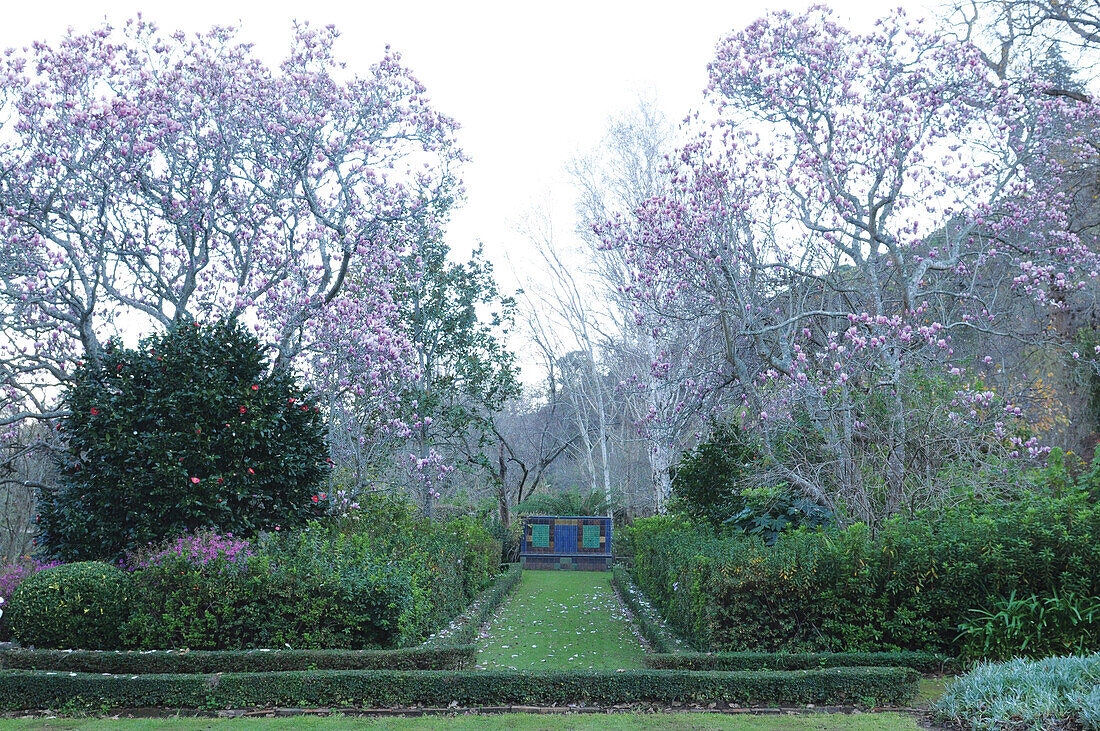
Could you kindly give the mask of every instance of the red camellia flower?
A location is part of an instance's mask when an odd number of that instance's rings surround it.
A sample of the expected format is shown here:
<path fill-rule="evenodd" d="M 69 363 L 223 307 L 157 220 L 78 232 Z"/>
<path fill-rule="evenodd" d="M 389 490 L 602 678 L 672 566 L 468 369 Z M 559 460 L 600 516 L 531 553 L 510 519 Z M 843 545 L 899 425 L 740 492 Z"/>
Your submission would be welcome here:
<path fill-rule="evenodd" d="M 288 400 L 288 404 L 294 404 L 296 401 L 296 399 L 294 398 L 289 398 Z"/>
<path fill-rule="evenodd" d="M 218 478 L 217 481 L 218 484 L 220 484 L 224 482 L 224 478 Z"/>
<path fill-rule="evenodd" d="M 251 387 L 251 388 L 253 391 L 257 391 L 259 388 L 259 386 L 255 384 L 254 383 Z"/>
<path fill-rule="evenodd" d="M 254 469 L 252 468 L 248 468 L 249 475 L 250 474 L 255 474 Z"/>
<path fill-rule="evenodd" d="M 90 415 L 95 416 L 99 414 L 99 410 L 95 407 L 91 407 L 90 410 Z"/>
<path fill-rule="evenodd" d="M 191 477 L 190 479 L 192 483 L 198 484 L 200 482 L 200 478 L 196 477 Z"/>
<path fill-rule="evenodd" d="M 311 497 L 312 502 L 317 503 L 319 502 L 319 497 L 316 495 L 315 495 Z"/>
<path fill-rule="evenodd" d="M 247 411 L 246 407 L 242 406 L 241 406 L 239 410 L 240 414 L 244 415 Z"/>

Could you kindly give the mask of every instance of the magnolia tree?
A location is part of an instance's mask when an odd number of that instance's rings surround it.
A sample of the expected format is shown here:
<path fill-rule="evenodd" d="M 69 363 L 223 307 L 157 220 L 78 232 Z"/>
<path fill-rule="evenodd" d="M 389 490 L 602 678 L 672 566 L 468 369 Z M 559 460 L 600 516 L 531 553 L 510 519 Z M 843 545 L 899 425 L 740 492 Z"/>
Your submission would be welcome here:
<path fill-rule="evenodd" d="M 1018 423 L 1020 408 L 989 387 L 997 374 L 998 341 L 1033 341 L 1045 332 L 1044 314 L 1095 272 L 1094 256 L 1067 224 L 1056 160 L 1078 152 L 1047 143 L 1066 110 L 1041 107 L 995 78 L 972 45 L 943 38 L 895 13 L 864 34 L 840 26 L 827 9 L 816 7 L 801 15 L 773 13 L 721 41 L 709 69 L 711 113 L 696 118 L 711 123 L 678 153 L 669 194 L 657 196 L 599 228 L 605 248 L 621 252 L 631 269 L 625 289 L 653 324 L 654 335 L 678 323 L 706 323 L 722 344 L 723 371 L 699 370 L 693 409 L 721 387 L 742 403 L 734 415 L 756 431 L 770 457 L 759 479 L 783 482 L 831 508 L 869 522 L 919 503 L 960 475 L 973 477 L 975 466 L 1000 475 L 1005 460 L 1039 454 L 1041 447 Z M 658 373 L 670 365 L 658 358 L 650 367 Z"/>
<path fill-rule="evenodd" d="M 670 189 L 669 155 L 673 152 L 676 133 L 652 101 L 642 98 L 630 112 L 613 120 L 598 149 L 573 161 L 570 172 L 579 191 L 578 231 L 594 264 L 591 276 L 600 283 L 607 311 L 598 313 L 606 339 L 603 367 L 613 374 L 618 387 L 610 396 L 621 407 L 645 449 L 652 491 L 649 502 L 662 513 L 671 493 L 672 469 L 681 451 L 699 432 L 702 420 L 720 405 L 712 399 L 722 395 L 722 390 L 713 386 L 723 379 L 722 360 L 711 318 L 658 318 L 646 307 L 639 307 L 630 287 L 635 270 L 622 247 L 605 247 L 599 236 L 599 223 L 613 216 L 626 214 Z M 654 277 L 647 281 L 649 297 L 661 298 L 663 281 Z M 596 318 L 597 309 L 590 300 L 574 297 Z M 616 453 L 628 452 L 630 445 L 624 441 L 615 448 Z"/>
<path fill-rule="evenodd" d="M 386 406 L 415 367 L 392 294 L 394 271 L 419 240 L 433 234 L 458 185 L 451 170 L 462 157 L 454 142 L 455 123 L 432 108 L 421 85 L 390 50 L 364 76 L 351 76 L 333 54 L 336 30 L 296 26 L 290 55 L 277 67 L 268 67 L 228 29 L 216 28 L 202 35 L 166 34 L 139 20 L 85 34 L 70 33 L 60 43 L 7 52 L 0 62 L 0 334 L 0 376 L 4 388 L 0 420 L 13 436 L 24 419 L 57 417 L 57 386 L 67 381 L 77 360 L 96 368 L 107 336 L 197 320 L 235 319 L 252 325 L 269 348 L 274 369 L 295 369 L 335 403 L 346 397 Z"/>

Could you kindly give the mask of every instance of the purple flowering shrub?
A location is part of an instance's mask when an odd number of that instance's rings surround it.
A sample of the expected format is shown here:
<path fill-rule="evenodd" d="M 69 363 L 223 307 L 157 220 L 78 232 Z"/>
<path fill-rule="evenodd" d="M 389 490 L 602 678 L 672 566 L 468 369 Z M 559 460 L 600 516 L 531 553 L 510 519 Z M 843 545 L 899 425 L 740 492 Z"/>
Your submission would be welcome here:
<path fill-rule="evenodd" d="M 123 561 L 123 567 L 130 572 L 166 564 L 182 562 L 195 566 L 206 566 L 212 563 L 237 565 L 245 563 L 253 554 L 249 541 L 235 537 L 232 533 L 222 534 L 207 530 L 180 536 L 166 543 L 129 553 Z"/>
<path fill-rule="evenodd" d="M 5 566 L 0 570 L 0 597 L 6 601 L 9 600 L 14 591 L 33 570 L 30 564 L 26 563 L 18 563 Z"/>

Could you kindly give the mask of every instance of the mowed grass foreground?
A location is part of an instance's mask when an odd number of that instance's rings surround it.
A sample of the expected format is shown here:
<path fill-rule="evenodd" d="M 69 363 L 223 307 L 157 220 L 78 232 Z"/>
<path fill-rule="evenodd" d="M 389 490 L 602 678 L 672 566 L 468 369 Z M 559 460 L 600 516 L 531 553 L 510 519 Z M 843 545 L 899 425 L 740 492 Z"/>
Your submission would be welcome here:
<path fill-rule="evenodd" d="M 699 713 L 659 713 L 655 714 L 583 714 L 567 715 L 513 714 L 478 716 L 427 716 L 414 718 L 296 717 L 285 718 L 225 719 L 166 718 L 154 719 L 18 719 L 0 720 L 0 731 L 182 731 L 277 731 L 359 729 L 370 731 L 429 731 L 437 728 L 446 731 L 568 731 L 592 729 L 611 731 L 632 731 L 636 729 L 667 731 L 915 731 L 921 728 L 914 718 L 900 714 L 819 714 L 779 716 L 733 716 Z"/>
<path fill-rule="evenodd" d="M 478 667 L 488 669 L 545 670 L 608 670 L 641 668 L 644 650 L 632 632 L 629 617 L 610 584 L 610 573 L 577 571 L 524 571 L 522 580 L 510 599 L 490 619 L 479 640 Z"/>

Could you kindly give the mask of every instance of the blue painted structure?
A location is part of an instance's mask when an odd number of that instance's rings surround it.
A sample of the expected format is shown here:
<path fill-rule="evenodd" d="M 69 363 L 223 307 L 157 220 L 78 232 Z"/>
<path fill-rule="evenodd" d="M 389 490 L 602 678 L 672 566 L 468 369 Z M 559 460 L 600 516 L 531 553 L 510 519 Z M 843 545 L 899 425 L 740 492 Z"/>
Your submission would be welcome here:
<path fill-rule="evenodd" d="M 526 516 L 524 520 L 520 557 L 523 568 L 538 569 L 592 570 L 606 571 L 610 569 L 613 559 L 612 543 L 613 521 L 609 516 Z"/>

